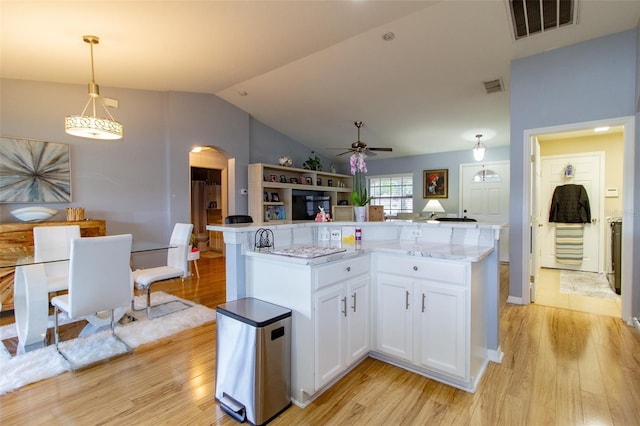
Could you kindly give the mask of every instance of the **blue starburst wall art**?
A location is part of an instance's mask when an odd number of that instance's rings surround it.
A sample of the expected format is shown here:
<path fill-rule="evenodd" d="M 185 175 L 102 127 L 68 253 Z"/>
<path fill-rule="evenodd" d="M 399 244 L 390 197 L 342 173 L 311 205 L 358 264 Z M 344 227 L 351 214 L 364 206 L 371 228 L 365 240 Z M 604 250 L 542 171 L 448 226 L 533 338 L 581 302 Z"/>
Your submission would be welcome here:
<path fill-rule="evenodd" d="M 0 202 L 7 203 L 54 203 L 71 201 L 70 160 L 69 148 L 68 144 L 39 141 L 27 139 L 1 137 L 0 142 Z"/>

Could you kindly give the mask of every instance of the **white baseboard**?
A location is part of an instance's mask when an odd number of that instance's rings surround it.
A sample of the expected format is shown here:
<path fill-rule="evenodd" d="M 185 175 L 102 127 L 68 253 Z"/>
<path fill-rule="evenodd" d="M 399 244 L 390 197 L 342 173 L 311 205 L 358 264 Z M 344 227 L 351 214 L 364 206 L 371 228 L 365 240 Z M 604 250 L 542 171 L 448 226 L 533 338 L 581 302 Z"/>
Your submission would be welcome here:
<path fill-rule="evenodd" d="M 502 351 L 500 346 L 495 350 L 488 350 L 488 357 L 489 361 L 491 361 L 495 363 L 502 363 L 502 362 L 504 358 L 504 352 Z"/>
<path fill-rule="evenodd" d="M 509 296 L 507 300 L 507 303 L 523 305 L 524 304 L 523 301 L 522 297 L 519 297 Z"/>
<path fill-rule="evenodd" d="M 640 332 L 640 322 L 638 318 L 636 317 L 635 316 L 632 320 L 632 322 L 637 331 Z"/>

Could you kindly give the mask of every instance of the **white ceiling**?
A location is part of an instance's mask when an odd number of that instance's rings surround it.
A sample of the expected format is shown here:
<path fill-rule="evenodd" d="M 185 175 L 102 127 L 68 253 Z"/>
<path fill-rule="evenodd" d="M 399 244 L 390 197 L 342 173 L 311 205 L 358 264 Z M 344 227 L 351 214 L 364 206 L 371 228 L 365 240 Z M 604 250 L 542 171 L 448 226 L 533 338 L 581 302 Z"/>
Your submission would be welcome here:
<path fill-rule="evenodd" d="M 228 101 L 265 124 L 328 156 L 341 152 L 327 148 L 345 148 L 357 139 L 356 119 L 365 122 L 360 139 L 371 147 L 392 146 L 394 153 L 379 153 L 377 159 L 472 148 L 477 132 L 489 148 L 509 144 L 509 73 L 511 60 L 636 27 L 640 16 L 640 1 L 580 0 L 578 11 L 578 24 L 514 42 L 510 27 L 506 0 L 388 1 L 50 1 L 1 0 L 1 50 L 0 77 L 85 85 L 90 79 L 89 48 L 82 40 L 82 34 L 98 35 L 102 41 L 94 49 L 96 77 L 104 96 L 109 97 L 108 87 L 212 93 Z M 507 91 L 486 95 L 482 82 L 502 77 Z M 386 42 L 381 36 L 392 30 L 396 39 Z"/>

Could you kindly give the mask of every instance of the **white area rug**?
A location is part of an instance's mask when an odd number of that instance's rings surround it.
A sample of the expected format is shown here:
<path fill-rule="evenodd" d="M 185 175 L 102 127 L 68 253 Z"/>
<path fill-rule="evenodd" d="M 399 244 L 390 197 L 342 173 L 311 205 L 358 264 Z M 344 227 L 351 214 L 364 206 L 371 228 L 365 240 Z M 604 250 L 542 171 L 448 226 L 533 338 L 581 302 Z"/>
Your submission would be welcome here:
<path fill-rule="evenodd" d="M 560 270 L 560 293 L 602 298 L 615 299 L 621 297 L 612 290 L 608 281 L 605 275 L 597 273 L 577 271 Z"/>
<path fill-rule="evenodd" d="M 136 320 L 116 327 L 116 334 L 132 349 L 142 345 L 200 325 L 215 320 L 215 310 L 206 307 L 162 292 L 153 292 L 152 297 L 152 305 L 172 301 L 177 301 L 166 306 L 179 310 L 148 321 L 143 311 L 135 314 Z M 17 356 L 12 357 L 3 344 L 0 344 L 0 395 L 37 381 L 57 375 L 70 370 L 69 364 L 56 351 L 53 345 Z M 122 343 L 112 337 L 109 329 L 85 337 L 81 337 L 60 343 L 60 349 L 76 366 L 88 365 L 125 353 L 126 349 Z M 14 323 L 0 327 L 0 338 L 3 340 L 17 336 Z M 136 296 L 136 306 L 144 306 L 145 296 Z M 182 303 L 189 305 L 188 309 L 182 309 Z"/>

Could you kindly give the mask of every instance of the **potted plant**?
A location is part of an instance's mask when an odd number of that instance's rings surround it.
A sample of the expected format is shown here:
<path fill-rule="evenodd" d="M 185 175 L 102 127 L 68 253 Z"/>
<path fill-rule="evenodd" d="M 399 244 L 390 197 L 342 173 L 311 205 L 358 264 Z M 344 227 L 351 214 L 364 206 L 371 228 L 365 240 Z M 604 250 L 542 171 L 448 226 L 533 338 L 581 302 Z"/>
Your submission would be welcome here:
<path fill-rule="evenodd" d="M 358 152 L 353 154 L 350 158 L 351 173 L 354 175 L 353 190 L 351 196 L 351 200 L 354 206 L 355 221 L 365 221 L 367 206 L 373 197 L 368 195 L 366 187 L 365 174 L 367 171 L 363 153 Z"/>
<path fill-rule="evenodd" d="M 319 157 L 313 152 L 315 151 L 311 151 L 311 155 L 310 156 L 303 164 L 303 168 L 309 170 L 313 170 L 320 171 L 322 170 L 322 166 Z"/>

